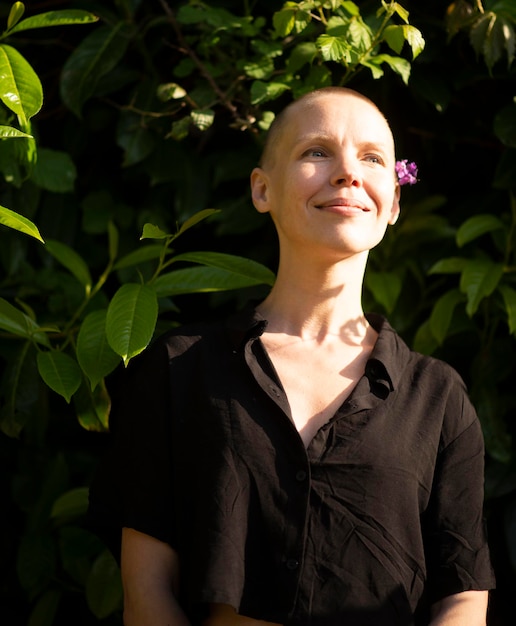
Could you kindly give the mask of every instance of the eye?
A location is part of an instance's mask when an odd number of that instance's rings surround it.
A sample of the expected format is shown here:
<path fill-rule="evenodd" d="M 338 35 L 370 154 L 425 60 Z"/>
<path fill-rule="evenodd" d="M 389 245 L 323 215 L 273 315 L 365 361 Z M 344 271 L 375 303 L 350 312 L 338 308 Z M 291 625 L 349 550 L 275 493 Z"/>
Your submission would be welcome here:
<path fill-rule="evenodd" d="M 368 154 L 364 157 L 366 161 L 377 164 L 383 164 L 384 162 L 381 156 L 376 154 Z"/>
<path fill-rule="evenodd" d="M 327 152 L 324 150 L 320 148 L 310 148 L 304 152 L 303 156 L 307 157 L 318 158 L 323 158 L 327 156 Z"/>

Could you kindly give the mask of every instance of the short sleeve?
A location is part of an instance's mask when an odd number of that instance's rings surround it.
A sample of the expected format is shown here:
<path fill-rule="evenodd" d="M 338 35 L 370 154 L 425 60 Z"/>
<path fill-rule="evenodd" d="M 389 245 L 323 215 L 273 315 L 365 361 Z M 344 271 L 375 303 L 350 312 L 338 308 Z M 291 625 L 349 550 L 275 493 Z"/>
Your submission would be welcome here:
<path fill-rule="evenodd" d="M 130 527 L 173 545 L 175 532 L 172 499 L 171 425 L 168 357 L 166 347 L 163 342 L 159 342 L 131 362 L 127 370 L 122 373 L 112 392 L 112 408 L 110 420 L 110 445 L 99 466 L 90 488 L 88 519 L 91 527 L 105 542 L 117 559 L 119 557 L 122 527 Z"/>
<path fill-rule="evenodd" d="M 438 456 L 431 500 L 423 522 L 427 568 L 429 599 L 433 603 L 446 596 L 470 590 L 486 590 L 494 588 L 495 582 L 490 560 L 483 514 L 484 486 L 484 444 L 480 424 L 465 393 L 459 413 L 452 421 L 462 426 L 458 433 L 449 428 Z M 447 435 L 453 435 L 452 439 L 446 441 Z"/>

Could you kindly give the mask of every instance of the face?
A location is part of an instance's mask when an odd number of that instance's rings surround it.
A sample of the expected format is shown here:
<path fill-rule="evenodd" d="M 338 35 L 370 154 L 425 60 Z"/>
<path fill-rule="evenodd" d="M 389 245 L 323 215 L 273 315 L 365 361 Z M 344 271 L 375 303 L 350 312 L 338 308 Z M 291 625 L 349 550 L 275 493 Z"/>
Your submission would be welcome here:
<path fill-rule="evenodd" d="M 288 250 L 301 252 L 305 256 L 311 251 L 337 260 L 352 255 L 366 252 L 380 242 L 388 225 L 396 221 L 399 211 L 399 188 L 395 176 L 395 158 L 392 134 L 385 119 L 372 103 L 353 92 L 321 93 L 313 98 L 295 103 L 287 112 L 269 156 L 261 168 L 253 170 L 251 180 L 253 202 L 259 212 L 270 212 L 277 229 L 282 253 Z"/>

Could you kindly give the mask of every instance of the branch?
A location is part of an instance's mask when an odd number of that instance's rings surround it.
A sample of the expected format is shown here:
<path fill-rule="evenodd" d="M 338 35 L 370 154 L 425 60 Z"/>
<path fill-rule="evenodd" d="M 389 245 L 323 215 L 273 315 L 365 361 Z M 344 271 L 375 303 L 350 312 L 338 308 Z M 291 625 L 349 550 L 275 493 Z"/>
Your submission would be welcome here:
<path fill-rule="evenodd" d="M 190 57 L 200 71 L 202 75 L 208 82 L 218 97 L 223 106 L 230 111 L 232 115 L 238 123 L 248 126 L 248 122 L 242 119 L 236 106 L 228 99 L 227 94 L 222 91 L 199 57 L 186 41 L 178 24 L 174 13 L 168 5 L 166 0 L 159 0 L 173 28 L 180 46 L 180 50 Z"/>

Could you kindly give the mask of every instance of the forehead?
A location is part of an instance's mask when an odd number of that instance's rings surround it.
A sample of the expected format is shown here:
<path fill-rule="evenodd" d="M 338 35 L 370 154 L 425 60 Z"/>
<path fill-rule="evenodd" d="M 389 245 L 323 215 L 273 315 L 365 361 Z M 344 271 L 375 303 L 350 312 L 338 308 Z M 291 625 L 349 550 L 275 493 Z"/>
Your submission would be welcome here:
<path fill-rule="evenodd" d="M 288 144 L 294 144 L 318 135 L 330 137 L 340 140 L 348 139 L 359 142 L 377 143 L 382 144 L 389 148 L 393 148 L 394 144 L 391 131 L 387 122 L 379 110 L 371 101 L 357 94 L 320 94 L 315 97 L 301 100 L 293 104 L 286 113 L 283 125 L 283 140 Z"/>

